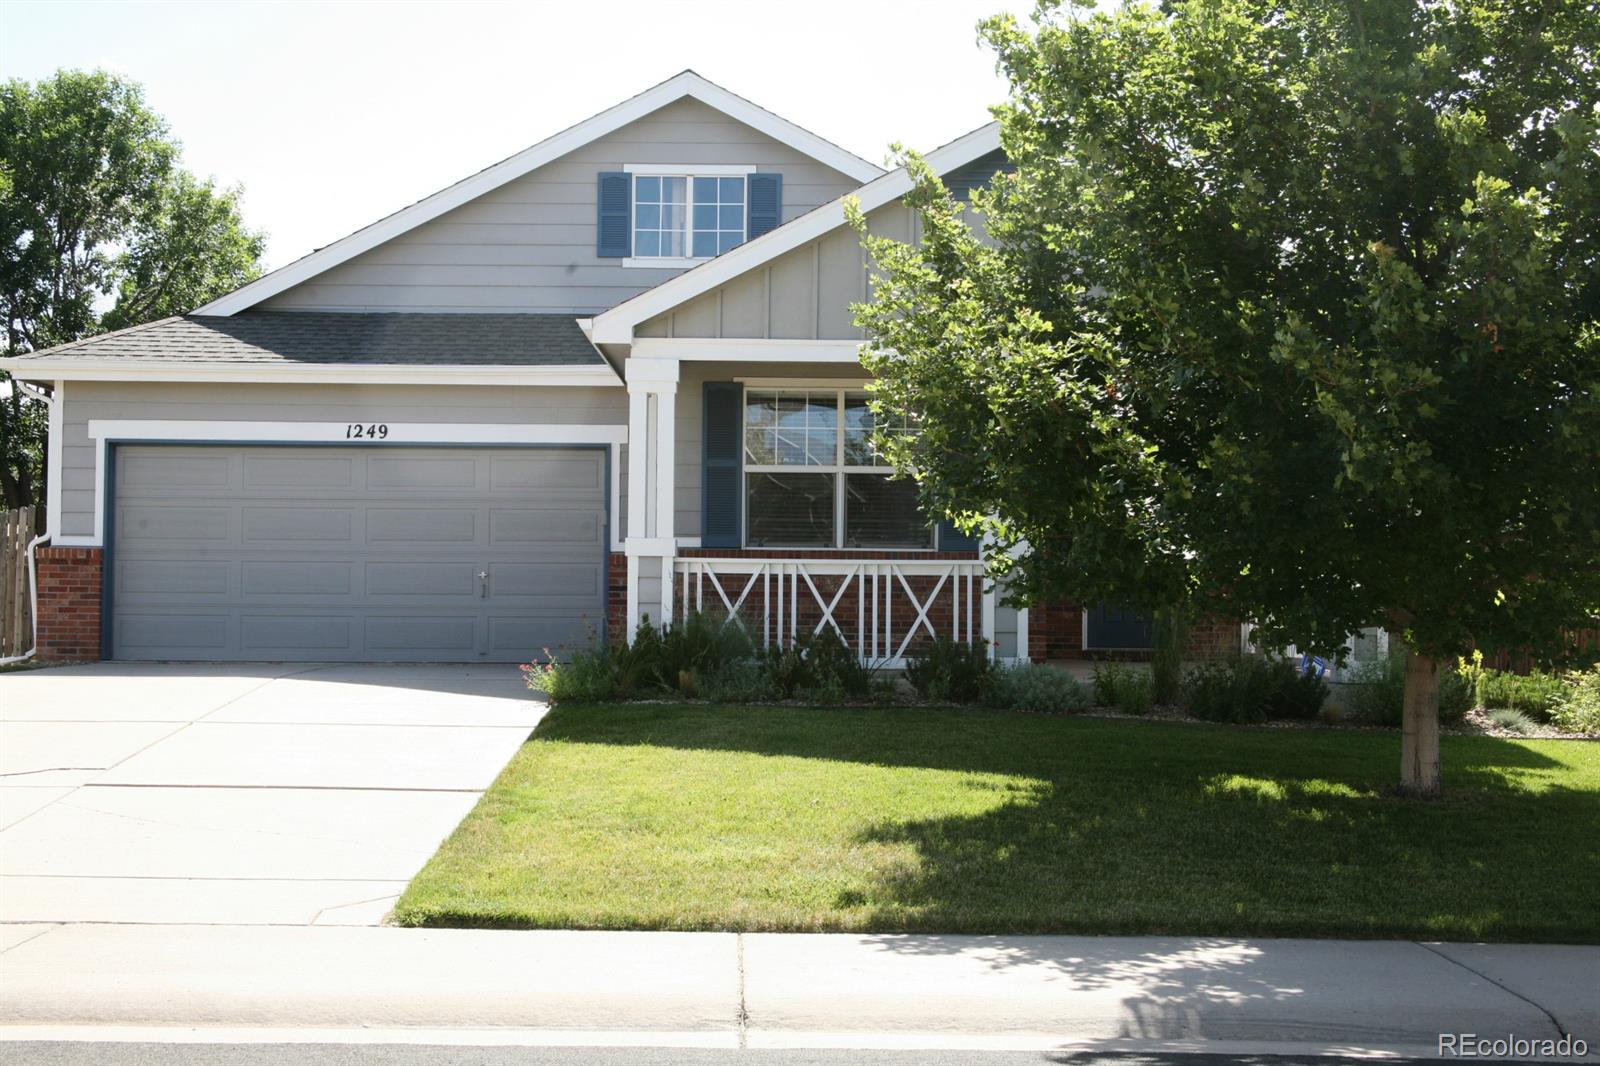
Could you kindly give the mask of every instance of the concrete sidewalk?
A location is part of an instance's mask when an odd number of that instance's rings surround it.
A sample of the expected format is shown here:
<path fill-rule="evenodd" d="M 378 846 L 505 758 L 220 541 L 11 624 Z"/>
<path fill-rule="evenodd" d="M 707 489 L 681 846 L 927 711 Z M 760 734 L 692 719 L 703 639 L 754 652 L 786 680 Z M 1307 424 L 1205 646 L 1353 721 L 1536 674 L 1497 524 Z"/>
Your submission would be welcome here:
<path fill-rule="evenodd" d="M 1378 1051 L 1434 1055 L 1440 1032 L 1555 1039 L 1566 1032 L 1600 1046 L 1600 949 L 1589 947 L 1155 938 L 806 935 L 80 925 L 0 925 L 0 1037 L 85 1036 L 125 1027 L 247 1032 L 269 1041 L 274 1031 L 363 1031 L 365 1040 L 405 1042 L 448 1030 L 455 1041 L 777 1047 L 1183 1047 L 1337 1052 Z"/>

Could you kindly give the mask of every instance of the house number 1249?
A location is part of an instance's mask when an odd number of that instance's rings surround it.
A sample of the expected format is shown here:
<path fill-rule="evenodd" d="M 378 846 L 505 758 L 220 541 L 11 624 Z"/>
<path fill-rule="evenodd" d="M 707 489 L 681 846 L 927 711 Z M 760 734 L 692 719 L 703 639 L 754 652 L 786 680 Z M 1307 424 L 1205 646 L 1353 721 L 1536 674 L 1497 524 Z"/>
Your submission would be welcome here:
<path fill-rule="evenodd" d="M 389 433 L 389 428 L 387 424 L 374 423 L 370 424 L 346 424 L 346 439 L 385 439 Z"/>

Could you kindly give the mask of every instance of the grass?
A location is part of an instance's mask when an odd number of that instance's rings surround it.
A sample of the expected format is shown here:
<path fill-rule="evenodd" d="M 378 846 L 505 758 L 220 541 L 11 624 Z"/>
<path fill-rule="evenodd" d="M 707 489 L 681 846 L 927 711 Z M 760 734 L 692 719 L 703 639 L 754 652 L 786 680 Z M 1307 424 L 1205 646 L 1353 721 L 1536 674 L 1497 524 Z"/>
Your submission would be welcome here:
<path fill-rule="evenodd" d="M 520 927 L 1330 936 L 1600 942 L 1600 743 L 1444 737 L 1445 799 L 1428 802 L 1396 797 L 1400 739 L 1392 733 L 1257 729 L 943 710 L 838 710 L 638 705 L 555 710 L 405 892 L 395 913 L 402 924 Z"/>

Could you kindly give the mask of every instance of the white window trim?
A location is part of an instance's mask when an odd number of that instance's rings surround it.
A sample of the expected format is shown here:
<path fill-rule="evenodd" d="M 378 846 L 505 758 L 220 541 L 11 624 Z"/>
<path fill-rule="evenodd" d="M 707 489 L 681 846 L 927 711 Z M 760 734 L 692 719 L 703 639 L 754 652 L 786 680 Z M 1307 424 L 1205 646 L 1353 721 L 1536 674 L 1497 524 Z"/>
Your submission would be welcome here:
<path fill-rule="evenodd" d="M 742 498 L 740 542 L 744 550 L 779 550 L 861 552 L 865 551 L 930 552 L 937 550 L 937 530 L 930 524 L 929 543 L 925 546 L 859 547 L 845 544 L 846 526 L 846 503 L 845 480 L 848 474 L 895 474 L 893 466 L 850 464 L 844 463 L 845 431 L 845 400 L 850 393 L 864 393 L 864 383 L 813 382 L 766 385 L 757 380 L 742 380 L 744 386 L 740 417 L 741 483 L 739 487 Z M 743 461 L 748 425 L 745 419 L 749 406 L 749 396 L 752 391 L 764 393 L 834 392 L 836 405 L 835 461 L 829 465 L 755 464 Z M 749 497 L 748 482 L 743 476 L 750 474 L 826 474 L 834 477 L 834 542 L 831 546 L 764 545 L 756 546 L 749 543 Z"/>
<path fill-rule="evenodd" d="M 637 215 L 636 176 L 685 178 L 684 248 L 692 251 L 694 233 L 693 214 L 695 205 L 693 186 L 695 178 L 745 177 L 745 188 L 742 206 L 743 218 L 741 245 L 747 242 L 749 230 L 749 193 L 748 176 L 756 172 L 758 167 L 751 165 L 624 164 L 623 170 L 630 175 L 629 189 L 630 207 L 630 248 L 636 247 L 638 234 Z M 712 256 L 645 256 L 631 255 L 622 259 L 621 264 L 624 268 L 694 268 L 717 257 Z"/>
<path fill-rule="evenodd" d="M 623 164 L 623 171 L 630 174 L 646 176 L 699 176 L 703 177 L 746 176 L 758 171 L 757 165 L 661 164 Z"/>
<path fill-rule="evenodd" d="M 57 537 L 54 542 L 63 546 L 103 546 L 105 542 L 105 495 L 108 446 L 110 442 L 162 441 L 215 444 L 282 443 L 320 443 L 368 446 L 344 438 L 348 422 L 270 422 L 175 420 L 123 420 L 89 419 L 86 434 L 95 446 L 94 489 L 94 535 Z M 610 473 L 609 497 L 610 552 L 623 551 L 623 536 L 620 486 L 623 472 L 621 449 L 627 443 L 627 425 L 503 424 L 440 424 L 395 422 L 384 444 L 481 444 L 604 445 L 608 450 Z"/>

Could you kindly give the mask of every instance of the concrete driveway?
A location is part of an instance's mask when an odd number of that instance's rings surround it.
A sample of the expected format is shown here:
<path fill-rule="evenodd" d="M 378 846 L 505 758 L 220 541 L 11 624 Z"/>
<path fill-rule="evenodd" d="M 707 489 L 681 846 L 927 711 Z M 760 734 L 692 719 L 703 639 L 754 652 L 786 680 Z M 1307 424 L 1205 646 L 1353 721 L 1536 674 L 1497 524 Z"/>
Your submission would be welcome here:
<path fill-rule="evenodd" d="M 468 811 L 546 711 L 509 665 L 98 664 L 0 675 L 0 922 L 71 922 L 367 925 L 380 922 L 406 884 Z"/>

